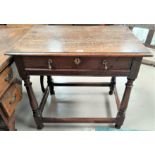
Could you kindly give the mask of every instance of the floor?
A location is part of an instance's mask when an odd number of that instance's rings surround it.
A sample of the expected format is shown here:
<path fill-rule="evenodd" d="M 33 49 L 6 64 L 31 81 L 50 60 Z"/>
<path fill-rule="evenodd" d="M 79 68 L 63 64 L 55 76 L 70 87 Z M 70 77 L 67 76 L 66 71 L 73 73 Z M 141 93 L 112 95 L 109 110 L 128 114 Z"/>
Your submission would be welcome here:
<path fill-rule="evenodd" d="M 43 116 L 68 117 L 89 117 L 116 116 L 116 107 L 113 96 L 108 95 L 109 88 L 95 87 L 94 88 L 88 87 L 55 87 L 56 96 L 49 96 L 47 102 Z M 155 67 L 145 65 L 141 65 L 141 67 L 138 78 L 134 83 L 128 108 L 126 114 L 126 118 L 124 124 L 122 128 L 126 129 L 143 130 L 155 130 L 155 71 Z M 18 107 L 16 111 L 16 128 L 19 130 L 25 130 L 29 131 L 32 130 L 36 130 L 28 100 L 26 91 L 23 86 L 23 99 L 21 103 Z M 78 131 L 93 131 L 96 127 L 101 126 L 110 126 L 106 124 L 71 124 L 46 124 L 42 130 L 67 131 L 73 130 Z M 77 81 L 109 81 L 109 78 L 93 77 L 58 77 L 54 77 L 54 82 Z M 31 77 L 31 81 L 33 82 L 33 87 L 39 103 L 42 96 L 39 81 L 39 77 Z M 117 85 L 120 97 L 122 95 L 125 86 L 126 78 L 119 77 L 121 78 L 117 78 Z"/>
<path fill-rule="evenodd" d="M 149 29 L 144 28 L 134 27 L 132 31 L 135 36 L 143 43 L 145 43 L 147 36 L 147 35 L 149 31 Z M 153 56 L 154 57 L 147 57 L 143 58 L 143 63 L 149 65 L 155 66 L 155 49 L 153 48 L 147 48 L 152 52 Z M 154 35 L 152 39 L 151 45 L 154 46 L 155 46 L 155 32 Z"/>
<path fill-rule="evenodd" d="M 143 58 L 143 59 L 142 63 L 145 64 L 150 65 L 155 67 L 155 49 L 149 48 L 148 48 L 151 52 L 153 56 L 151 57 L 147 57 Z"/>
<path fill-rule="evenodd" d="M 149 31 L 150 30 L 146 28 L 134 27 L 132 31 L 137 38 L 142 42 L 144 43 L 146 40 L 147 35 Z M 155 46 L 155 33 L 152 39 L 151 45 Z"/>

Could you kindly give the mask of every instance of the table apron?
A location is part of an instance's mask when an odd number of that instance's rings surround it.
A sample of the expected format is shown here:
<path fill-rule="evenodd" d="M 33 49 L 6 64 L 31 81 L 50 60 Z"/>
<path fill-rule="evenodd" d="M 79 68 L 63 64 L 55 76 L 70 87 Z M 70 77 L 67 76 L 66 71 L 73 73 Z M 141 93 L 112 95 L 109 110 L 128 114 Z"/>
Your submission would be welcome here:
<path fill-rule="evenodd" d="M 64 76 L 64 75 L 67 76 L 128 76 L 130 72 L 130 70 L 111 70 L 107 71 L 101 70 L 88 70 L 90 69 L 85 70 L 77 69 L 79 70 L 75 69 L 54 69 L 56 70 L 44 69 L 29 68 L 25 68 L 25 73 L 28 75 L 49 75 Z"/>

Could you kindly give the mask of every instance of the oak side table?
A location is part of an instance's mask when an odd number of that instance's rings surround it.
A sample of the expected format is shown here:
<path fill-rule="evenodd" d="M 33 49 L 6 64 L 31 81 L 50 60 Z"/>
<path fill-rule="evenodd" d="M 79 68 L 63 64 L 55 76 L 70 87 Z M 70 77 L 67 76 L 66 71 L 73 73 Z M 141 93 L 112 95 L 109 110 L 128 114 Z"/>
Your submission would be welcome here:
<path fill-rule="evenodd" d="M 7 55 L 13 56 L 20 75 L 25 84 L 27 91 L 34 118 L 38 129 L 43 128 L 44 124 L 43 123 L 104 123 L 114 123 L 116 128 L 120 128 L 122 125 L 125 118 L 125 112 L 127 108 L 131 90 L 134 81 L 137 77 L 141 63 L 143 57 L 153 56 L 132 33 L 127 27 L 123 26 L 69 26 L 34 26 L 19 40 L 11 50 L 7 52 Z M 110 87 L 109 95 L 114 94 L 118 111 L 116 118 L 55 118 L 43 117 L 42 113 L 49 93 L 54 94 L 54 86 L 92 86 Z M 74 83 L 54 83 L 51 77 L 52 75 L 57 76 L 104 76 L 112 77 L 110 82 Z M 40 103 L 38 105 L 29 77 L 32 75 L 41 76 L 42 88 L 43 86 L 42 80 L 44 75 L 48 77 L 48 84 L 46 89 L 43 89 L 44 95 Z M 127 81 L 124 93 L 121 102 L 119 98 L 116 87 L 116 77 L 121 77 L 119 76 L 127 77 Z"/>

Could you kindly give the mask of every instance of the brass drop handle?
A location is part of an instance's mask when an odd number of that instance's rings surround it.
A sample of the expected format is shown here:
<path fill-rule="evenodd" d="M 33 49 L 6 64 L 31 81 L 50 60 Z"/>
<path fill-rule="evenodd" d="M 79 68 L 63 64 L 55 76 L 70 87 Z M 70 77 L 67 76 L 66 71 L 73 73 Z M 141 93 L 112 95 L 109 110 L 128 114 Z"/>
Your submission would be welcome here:
<path fill-rule="evenodd" d="M 52 63 L 53 63 L 52 59 L 49 59 L 48 62 L 48 68 L 51 69 L 52 69 Z"/>
<path fill-rule="evenodd" d="M 9 103 L 10 105 L 14 103 L 16 100 L 16 93 L 12 98 L 10 102 Z"/>
<path fill-rule="evenodd" d="M 78 65 L 82 62 L 81 61 L 80 58 L 75 58 L 74 61 L 75 64 Z"/>
<path fill-rule="evenodd" d="M 107 64 L 109 63 L 105 60 L 102 61 L 104 62 L 102 62 L 104 66 L 104 69 L 107 70 L 108 68 Z"/>

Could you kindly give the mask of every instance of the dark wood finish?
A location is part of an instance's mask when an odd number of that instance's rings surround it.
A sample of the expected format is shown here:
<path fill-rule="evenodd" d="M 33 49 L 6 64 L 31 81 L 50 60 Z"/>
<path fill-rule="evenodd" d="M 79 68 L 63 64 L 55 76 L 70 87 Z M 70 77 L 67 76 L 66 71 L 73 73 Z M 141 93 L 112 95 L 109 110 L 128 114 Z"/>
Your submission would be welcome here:
<path fill-rule="evenodd" d="M 131 64 L 130 74 L 128 76 L 129 79 L 133 79 L 133 80 L 137 78 L 140 67 L 142 61 L 142 57 L 137 57 L 139 58 L 133 58 L 132 65 Z"/>
<path fill-rule="evenodd" d="M 37 68 L 57 70 L 62 69 L 68 69 L 66 70 L 72 69 L 79 70 L 77 69 L 85 70 L 89 68 L 89 69 L 94 70 L 116 70 L 120 69 L 125 70 L 129 70 L 131 65 L 132 58 L 125 57 L 121 58 L 117 57 L 113 58 L 103 57 L 94 57 L 86 56 L 80 57 L 64 56 L 66 57 L 60 56 L 57 57 L 47 56 L 48 57 L 44 56 L 45 57 L 39 56 L 26 56 L 23 58 L 23 62 L 26 69 L 30 68 L 39 69 Z M 49 62 L 50 60 L 52 61 L 49 67 Z M 34 63 L 34 59 L 36 62 L 40 62 L 38 63 Z M 77 63 L 76 61 L 77 59 Z"/>
<path fill-rule="evenodd" d="M 135 56 L 133 57 L 144 56 L 150 56 L 150 52 L 141 43 L 131 32 L 127 27 L 123 26 L 34 26 L 13 48 L 9 50 L 8 54 L 15 55 L 33 55 L 42 56 L 40 55 L 47 56 L 93 56 L 91 57 L 100 56 L 106 56 L 110 57 L 117 56 L 122 57 L 126 56 L 128 57 Z"/>
<path fill-rule="evenodd" d="M 87 87 L 85 86 L 90 87 L 104 87 L 102 86 L 106 87 L 110 87 L 111 85 L 111 83 L 109 82 L 69 82 L 65 83 L 54 83 L 54 86 L 78 86 L 76 87 L 80 86 L 80 87 L 82 86 Z"/>
<path fill-rule="evenodd" d="M 47 76 L 47 82 L 50 89 L 50 94 L 53 95 L 55 94 L 54 87 L 54 85 L 53 80 L 51 76 Z"/>
<path fill-rule="evenodd" d="M 114 87 L 114 92 L 113 90 L 115 97 L 116 104 L 117 106 L 118 111 L 120 107 L 120 105 L 121 104 L 118 94 L 117 89 L 118 88 Z"/>
<path fill-rule="evenodd" d="M 43 127 L 41 115 L 41 111 L 39 109 L 37 101 L 35 96 L 31 85 L 32 85 L 32 84 L 29 79 L 29 76 L 27 76 L 23 79 L 25 84 L 24 84 L 27 90 L 28 95 L 30 103 L 33 113 L 34 119 L 37 125 L 37 128 L 40 129 Z"/>
<path fill-rule="evenodd" d="M 112 95 L 115 87 L 116 81 L 116 77 L 112 77 L 111 80 L 111 82 L 109 94 Z"/>
<path fill-rule="evenodd" d="M 51 76 L 47 76 L 47 85 L 49 86 L 50 90 L 50 94 L 53 95 L 55 94 L 54 89 L 54 84 L 53 80 Z M 41 88 L 42 92 L 45 93 L 44 80 L 44 76 L 40 76 L 40 80 Z"/>
<path fill-rule="evenodd" d="M 44 123 L 115 123 L 116 121 L 116 119 L 114 118 L 51 118 L 43 117 L 42 119 Z"/>
<path fill-rule="evenodd" d="M 37 127 L 41 129 L 43 127 L 43 123 L 62 123 L 66 122 L 71 123 L 75 122 L 80 123 L 88 122 L 91 123 L 115 123 L 115 127 L 120 128 L 125 118 L 125 112 L 127 108 L 133 81 L 137 78 L 142 58 L 145 56 L 151 56 L 151 54 L 134 36 L 128 28 L 121 26 L 81 26 L 38 26 L 33 28 L 6 54 L 13 56 L 17 66 L 20 75 L 25 83 L 34 117 Z M 45 118 L 41 115 L 47 98 L 48 90 L 55 86 L 63 86 L 109 86 L 110 90 L 109 95 L 114 93 L 118 110 L 116 118 Z M 54 83 L 49 76 L 58 75 L 95 76 L 110 76 L 112 78 L 110 83 Z M 32 75 L 41 76 L 42 89 L 43 87 L 43 76 L 48 76 L 48 84 L 42 100 L 39 107 L 28 77 Z M 122 100 L 120 103 L 116 88 L 116 77 L 124 75 L 128 79 Z M 52 87 L 51 87 L 50 83 L 52 83 Z"/>
<path fill-rule="evenodd" d="M 25 71 L 24 72 L 29 75 L 61 75 L 76 76 L 74 75 L 79 76 L 81 76 L 82 73 L 82 76 L 111 76 L 112 74 L 116 76 L 128 76 L 130 74 L 130 70 L 112 70 L 106 71 L 108 70 L 93 70 L 89 69 L 89 68 L 85 70 L 81 69 L 69 69 L 71 70 L 65 69 L 60 69 L 56 70 L 56 69 L 54 70 L 38 68 L 39 69 L 29 68 L 25 68 Z"/>
<path fill-rule="evenodd" d="M 40 104 L 39 107 L 40 112 L 42 113 L 46 102 L 47 98 L 49 94 L 49 85 L 45 90 L 45 92 Z"/>
<path fill-rule="evenodd" d="M 120 105 L 117 115 L 116 119 L 116 123 L 115 127 L 118 128 L 120 128 L 122 125 L 124 121 L 125 117 L 125 112 L 127 108 L 129 100 L 130 95 L 133 82 L 133 80 L 128 78 L 128 82 L 127 80 L 125 91 Z"/>
<path fill-rule="evenodd" d="M 45 92 L 44 81 L 44 76 L 40 76 L 40 81 L 41 89 L 43 93 Z"/>

